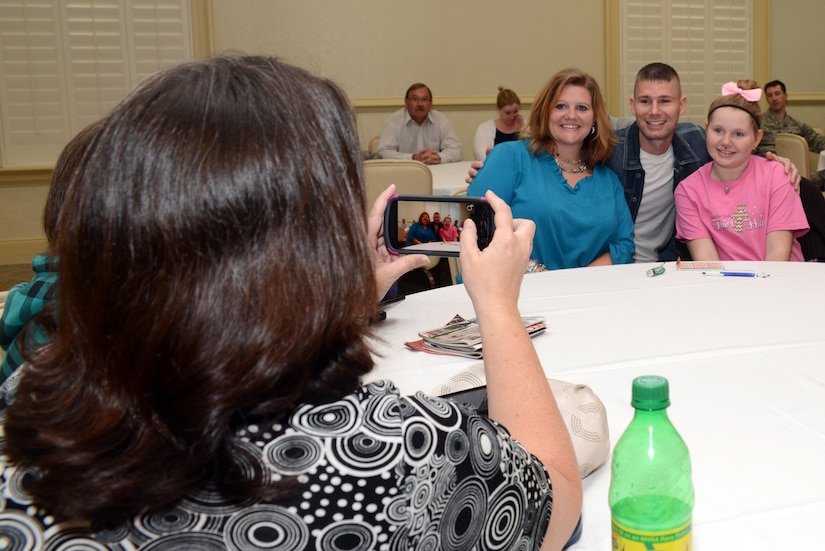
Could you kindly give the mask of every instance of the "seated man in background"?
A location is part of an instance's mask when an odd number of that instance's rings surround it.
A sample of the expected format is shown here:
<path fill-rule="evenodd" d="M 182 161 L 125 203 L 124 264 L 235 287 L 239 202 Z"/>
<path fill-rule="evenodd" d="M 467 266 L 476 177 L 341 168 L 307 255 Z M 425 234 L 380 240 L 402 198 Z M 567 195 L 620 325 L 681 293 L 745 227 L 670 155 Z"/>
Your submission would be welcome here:
<path fill-rule="evenodd" d="M 819 152 L 825 149 L 825 136 L 818 133 L 811 127 L 795 119 L 786 113 L 786 107 L 788 96 L 785 84 L 777 79 L 767 83 L 764 88 L 766 99 L 769 105 L 769 111 L 764 114 L 761 128 L 763 132 L 763 137 L 758 147 L 759 154 L 764 156 L 768 152 L 775 152 L 776 148 L 776 133 L 787 133 L 799 135 L 805 139 L 811 152 Z M 819 171 L 810 175 L 811 179 L 821 190 L 825 190 L 825 171 Z"/>
<path fill-rule="evenodd" d="M 408 88 L 405 97 L 405 108 L 397 111 L 388 118 L 383 127 L 377 151 L 378 156 L 385 159 L 410 159 L 417 160 L 429 165 L 459 161 L 463 160 L 462 147 L 449 120 L 439 112 L 432 110 L 432 95 L 429 88 L 424 83 L 415 83 Z"/>

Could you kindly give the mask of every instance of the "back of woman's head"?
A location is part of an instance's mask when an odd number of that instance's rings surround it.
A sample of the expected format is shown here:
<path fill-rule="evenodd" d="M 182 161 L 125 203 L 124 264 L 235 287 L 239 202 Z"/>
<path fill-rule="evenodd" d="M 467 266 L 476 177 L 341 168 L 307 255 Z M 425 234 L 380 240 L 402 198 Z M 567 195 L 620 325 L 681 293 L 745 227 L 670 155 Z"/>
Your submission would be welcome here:
<path fill-rule="evenodd" d="M 605 164 L 609 159 L 616 141 L 600 88 L 596 80 L 588 74 L 574 68 L 560 70 L 552 76 L 536 96 L 528 118 L 526 131 L 521 134 L 530 140 L 530 148 L 534 155 L 554 151 L 555 142 L 550 133 L 550 116 L 558 101 L 564 87 L 569 85 L 584 87 L 590 92 L 594 117 L 594 132 L 586 137 L 582 149 L 583 158 L 591 165 Z"/>
<path fill-rule="evenodd" d="M 762 118 L 761 108 L 759 104 L 759 100 L 762 94 L 762 90 L 756 81 L 749 79 L 741 79 L 734 82 L 730 82 L 723 86 L 722 91 L 722 95 L 713 100 L 709 107 L 708 114 L 708 121 L 714 111 L 721 107 L 732 107 L 745 111 L 751 116 L 754 132 L 758 132 L 761 126 Z"/>
<path fill-rule="evenodd" d="M 520 99 L 518 95 L 512 90 L 499 85 L 496 103 L 498 110 L 508 105 L 515 104 L 520 105 Z"/>
<path fill-rule="evenodd" d="M 376 293 L 366 236 L 366 209 L 360 157 L 353 115 L 345 95 L 336 85 L 266 57 L 234 57 L 191 62 L 166 70 L 142 83 L 104 121 L 94 150 L 86 156 L 67 194 L 60 219 L 59 319 L 48 346 L 23 377 L 19 397 L 9 410 L 6 430 L 11 458 L 38 467 L 45 475 L 34 487 L 35 496 L 67 517 L 94 517 L 106 511 L 132 511 L 177 500 L 208 472 L 237 494 L 253 494 L 260 489 L 260 473 L 247 473 L 242 454 L 232 451 L 232 430 L 243 418 L 279 415 L 298 402 L 327 402 L 355 388 L 373 364 L 366 339 Z M 320 217 L 346 221 L 330 233 L 312 222 Z"/>

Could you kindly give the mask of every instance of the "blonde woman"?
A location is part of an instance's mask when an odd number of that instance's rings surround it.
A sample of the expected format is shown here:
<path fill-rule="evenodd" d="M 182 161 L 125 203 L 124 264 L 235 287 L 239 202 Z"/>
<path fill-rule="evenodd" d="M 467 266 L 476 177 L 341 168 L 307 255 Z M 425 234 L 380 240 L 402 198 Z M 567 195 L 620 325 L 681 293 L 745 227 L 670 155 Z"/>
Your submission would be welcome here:
<path fill-rule="evenodd" d="M 524 119 L 519 112 L 520 106 L 520 97 L 512 90 L 499 86 L 496 104 L 499 114 L 498 118 L 486 121 L 478 127 L 474 140 L 474 152 L 476 160 L 484 160 L 489 150 L 497 144 L 519 139 L 519 133 L 524 125 Z"/>

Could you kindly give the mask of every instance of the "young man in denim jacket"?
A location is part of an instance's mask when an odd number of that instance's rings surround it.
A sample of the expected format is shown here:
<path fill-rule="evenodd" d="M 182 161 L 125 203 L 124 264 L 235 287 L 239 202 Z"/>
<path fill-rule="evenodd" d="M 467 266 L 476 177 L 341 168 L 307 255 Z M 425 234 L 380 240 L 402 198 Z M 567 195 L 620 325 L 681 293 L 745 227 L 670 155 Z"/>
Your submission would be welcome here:
<path fill-rule="evenodd" d="M 625 190 L 625 195 L 635 226 L 634 238 L 636 249 L 634 262 L 674 261 L 679 257 L 688 258 L 686 247 L 679 247 L 675 238 L 675 209 L 673 192 L 678 184 L 697 169 L 711 160 L 707 148 L 704 129 L 696 124 L 677 122 L 686 109 L 686 97 L 682 96 L 680 79 L 677 72 L 669 65 L 657 62 L 646 65 L 637 73 L 633 96 L 629 101 L 636 121 L 616 131 L 618 142 L 612 153 L 609 165 L 617 174 Z M 778 158 L 786 167 L 791 182 L 798 187 L 799 173 L 786 159 Z M 621 120 L 615 126 L 622 127 Z"/>
<path fill-rule="evenodd" d="M 636 119 L 630 126 L 619 129 L 616 134 L 619 142 L 612 153 L 609 165 L 617 174 L 625 190 L 625 195 L 635 226 L 636 262 L 673 261 L 679 256 L 675 236 L 675 213 L 673 190 L 682 180 L 711 159 L 707 151 L 704 129 L 695 124 L 677 122 L 686 109 L 686 97 L 682 96 L 679 76 L 671 66 L 663 63 L 651 63 L 642 68 L 637 75 L 630 104 Z"/>

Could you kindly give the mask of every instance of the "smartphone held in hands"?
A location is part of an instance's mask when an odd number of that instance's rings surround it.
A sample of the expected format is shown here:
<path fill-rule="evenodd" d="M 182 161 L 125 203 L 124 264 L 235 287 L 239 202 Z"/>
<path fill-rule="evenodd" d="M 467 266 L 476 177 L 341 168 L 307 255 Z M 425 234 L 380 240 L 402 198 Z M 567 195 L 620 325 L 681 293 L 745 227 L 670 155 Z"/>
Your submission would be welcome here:
<path fill-rule="evenodd" d="M 483 197 L 451 196 L 401 195 L 392 197 L 388 203 L 385 213 L 384 228 L 384 238 L 388 249 L 392 252 L 400 254 L 424 254 L 430 256 L 459 256 L 459 244 L 465 221 L 471 218 L 476 226 L 478 247 L 483 250 L 492 240 L 495 227 L 493 210 Z"/>

